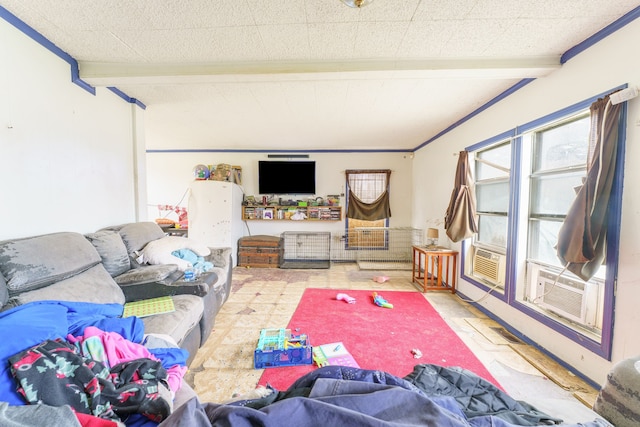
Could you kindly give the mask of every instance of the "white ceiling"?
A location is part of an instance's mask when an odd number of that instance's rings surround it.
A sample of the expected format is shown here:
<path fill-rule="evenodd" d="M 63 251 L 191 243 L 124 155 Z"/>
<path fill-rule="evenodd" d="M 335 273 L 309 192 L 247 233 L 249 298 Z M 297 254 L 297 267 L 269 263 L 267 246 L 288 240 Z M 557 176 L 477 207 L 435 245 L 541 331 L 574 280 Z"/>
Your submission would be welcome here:
<path fill-rule="evenodd" d="M 560 57 L 566 51 L 640 5 L 639 1 L 621 0 L 377 0 L 362 9 L 349 8 L 337 0 L 0 0 L 1 5 L 79 61 L 81 79 L 95 86 L 114 86 L 146 105 L 145 121 L 147 149 L 280 150 L 412 150 L 523 79 L 540 77 L 560 67 Z"/>

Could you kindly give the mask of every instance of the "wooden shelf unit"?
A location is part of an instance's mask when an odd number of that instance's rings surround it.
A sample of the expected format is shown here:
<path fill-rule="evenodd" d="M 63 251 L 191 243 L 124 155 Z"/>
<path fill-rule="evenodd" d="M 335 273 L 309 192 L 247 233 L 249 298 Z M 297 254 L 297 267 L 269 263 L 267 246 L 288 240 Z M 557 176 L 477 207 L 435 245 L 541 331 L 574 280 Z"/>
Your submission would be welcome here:
<path fill-rule="evenodd" d="M 305 221 L 342 221 L 342 206 L 336 206 L 265 206 L 262 205 L 258 206 L 242 206 L 242 220 L 284 220 L 289 221 L 296 212 L 300 212 L 306 215 Z"/>

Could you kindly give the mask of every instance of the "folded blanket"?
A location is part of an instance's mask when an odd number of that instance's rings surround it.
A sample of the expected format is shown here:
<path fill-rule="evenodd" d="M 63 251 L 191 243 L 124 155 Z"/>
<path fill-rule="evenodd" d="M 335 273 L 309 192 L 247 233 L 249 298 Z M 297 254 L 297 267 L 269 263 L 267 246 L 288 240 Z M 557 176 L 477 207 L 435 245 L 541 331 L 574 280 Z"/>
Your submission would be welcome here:
<path fill-rule="evenodd" d="M 193 268 L 201 272 L 205 272 L 210 270 L 214 267 L 212 263 L 204 260 L 204 257 L 198 255 L 190 249 L 185 248 L 172 252 L 172 255 L 188 262 L 193 266 Z"/>

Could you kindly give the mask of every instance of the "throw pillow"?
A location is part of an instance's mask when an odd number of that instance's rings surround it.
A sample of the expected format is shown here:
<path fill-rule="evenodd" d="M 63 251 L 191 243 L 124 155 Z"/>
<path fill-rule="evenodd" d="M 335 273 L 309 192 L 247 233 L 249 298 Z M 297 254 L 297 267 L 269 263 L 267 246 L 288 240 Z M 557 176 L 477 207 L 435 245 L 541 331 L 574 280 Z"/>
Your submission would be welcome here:
<path fill-rule="evenodd" d="M 178 265 L 179 270 L 184 271 L 188 268 L 192 267 L 192 263 L 172 255 L 172 252 L 182 249 L 189 249 L 200 256 L 207 256 L 211 253 L 208 247 L 197 242 L 192 239 L 178 236 L 167 236 L 160 239 L 149 242 L 142 251 L 143 261 L 149 264 L 173 264 Z"/>

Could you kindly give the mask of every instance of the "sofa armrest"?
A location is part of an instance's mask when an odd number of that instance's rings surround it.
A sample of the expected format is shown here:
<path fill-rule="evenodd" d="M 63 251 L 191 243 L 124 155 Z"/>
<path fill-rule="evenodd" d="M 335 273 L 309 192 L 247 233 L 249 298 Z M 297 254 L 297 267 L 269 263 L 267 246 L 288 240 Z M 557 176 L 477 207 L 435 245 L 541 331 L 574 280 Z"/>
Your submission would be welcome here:
<path fill-rule="evenodd" d="M 129 302 L 165 296 L 184 295 L 193 295 L 202 297 L 208 294 L 213 284 L 217 282 L 219 276 L 214 272 L 208 272 L 201 274 L 195 281 L 185 281 L 181 272 L 178 271 L 169 277 L 179 274 L 180 278 L 169 283 L 161 282 L 152 282 L 121 285 L 120 286 L 125 296 L 126 301 Z"/>
<path fill-rule="evenodd" d="M 219 268 L 226 269 L 231 262 L 232 250 L 230 247 L 210 247 L 211 254 L 205 257 L 205 261 L 211 262 L 214 266 Z"/>

